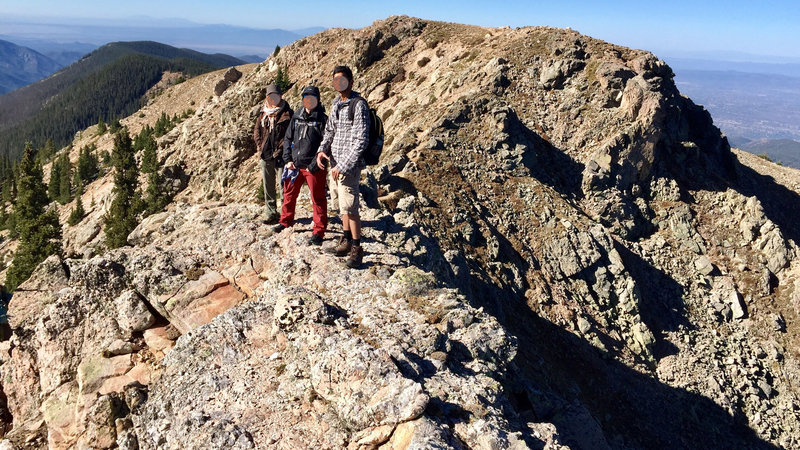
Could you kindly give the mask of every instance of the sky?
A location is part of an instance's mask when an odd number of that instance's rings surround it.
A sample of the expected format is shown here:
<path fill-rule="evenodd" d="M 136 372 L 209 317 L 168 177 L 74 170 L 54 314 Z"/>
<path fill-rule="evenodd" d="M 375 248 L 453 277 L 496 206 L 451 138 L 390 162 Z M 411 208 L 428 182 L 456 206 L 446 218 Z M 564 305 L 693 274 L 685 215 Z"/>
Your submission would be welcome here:
<path fill-rule="evenodd" d="M 360 28 L 385 17 L 402 14 L 429 19 L 494 27 L 542 25 L 572 28 L 582 33 L 617 44 L 662 53 L 689 55 L 696 52 L 727 52 L 800 58 L 800 0 L 765 1 L 733 0 L 726 1 L 684 0 L 662 1 L 542 1 L 494 2 L 486 0 L 437 1 L 409 0 L 391 2 L 330 0 L 320 1 L 182 0 L 158 1 L 129 0 L 122 2 L 99 0 L 66 1 L 62 0 L 0 0 L 0 18 L 21 15 L 60 20 L 75 18 L 121 19 L 143 15 L 165 19 L 182 19 L 200 23 L 225 24 L 267 29 L 279 28 L 292 30 L 318 26 Z"/>

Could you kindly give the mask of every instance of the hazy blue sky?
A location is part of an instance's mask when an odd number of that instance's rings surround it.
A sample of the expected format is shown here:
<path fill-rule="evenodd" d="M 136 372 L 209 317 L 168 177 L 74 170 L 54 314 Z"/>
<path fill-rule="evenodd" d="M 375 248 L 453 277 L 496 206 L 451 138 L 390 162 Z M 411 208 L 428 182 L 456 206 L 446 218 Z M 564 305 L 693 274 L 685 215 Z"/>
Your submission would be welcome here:
<path fill-rule="evenodd" d="M 157 2 L 137 0 L 118 2 L 106 0 L 65 1 L 61 0 L 0 0 L 0 17 L 15 14 L 52 16 L 61 19 L 70 17 L 119 18 L 135 15 L 145 15 L 160 18 L 179 18 L 202 23 L 220 23 L 260 28 L 295 29 L 316 26 L 358 28 L 390 15 L 403 14 L 432 19 L 489 26 L 504 26 L 549 25 L 559 27 L 570 27 L 588 35 L 623 45 L 660 52 L 720 50 L 770 55 L 800 56 L 800 0 L 764 1 L 731 0 L 727 1 L 683 0 L 661 1 L 542 1 L 499 2 L 466 0 L 442 1 L 409 0 L 392 2 L 350 1 L 234 0 L 170 0 Z"/>

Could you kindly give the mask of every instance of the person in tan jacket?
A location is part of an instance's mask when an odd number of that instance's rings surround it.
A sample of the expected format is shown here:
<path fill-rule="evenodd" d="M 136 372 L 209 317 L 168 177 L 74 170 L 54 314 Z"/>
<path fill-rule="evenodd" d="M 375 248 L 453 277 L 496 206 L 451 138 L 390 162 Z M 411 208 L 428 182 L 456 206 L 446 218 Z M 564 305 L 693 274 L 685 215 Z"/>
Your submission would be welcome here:
<path fill-rule="evenodd" d="M 277 185 L 278 171 L 282 170 L 283 162 L 282 158 L 285 134 L 294 112 L 283 98 L 279 87 L 275 84 L 269 84 L 266 89 L 266 100 L 256 121 L 253 132 L 253 138 L 261 159 L 260 164 L 264 188 L 266 224 L 276 224 L 280 217 L 277 207 Z"/>

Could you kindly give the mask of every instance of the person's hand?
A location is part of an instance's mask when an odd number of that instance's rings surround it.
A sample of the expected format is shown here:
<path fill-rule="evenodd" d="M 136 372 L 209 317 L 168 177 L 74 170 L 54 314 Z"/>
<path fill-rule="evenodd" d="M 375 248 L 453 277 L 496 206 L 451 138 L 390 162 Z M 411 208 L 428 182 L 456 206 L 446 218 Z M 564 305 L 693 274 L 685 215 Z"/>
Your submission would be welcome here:
<path fill-rule="evenodd" d="M 331 170 L 331 174 L 334 180 L 339 180 L 341 173 L 338 168 L 339 167 L 335 167 Z"/>
<path fill-rule="evenodd" d="M 296 168 L 295 164 L 291 161 L 289 161 L 286 165 L 286 167 L 290 170 L 296 170 Z"/>
<path fill-rule="evenodd" d="M 327 164 L 323 163 L 323 159 L 324 160 L 329 162 L 330 158 L 324 153 L 318 153 L 316 158 L 317 162 L 317 165 L 320 169 L 325 170 Z"/>

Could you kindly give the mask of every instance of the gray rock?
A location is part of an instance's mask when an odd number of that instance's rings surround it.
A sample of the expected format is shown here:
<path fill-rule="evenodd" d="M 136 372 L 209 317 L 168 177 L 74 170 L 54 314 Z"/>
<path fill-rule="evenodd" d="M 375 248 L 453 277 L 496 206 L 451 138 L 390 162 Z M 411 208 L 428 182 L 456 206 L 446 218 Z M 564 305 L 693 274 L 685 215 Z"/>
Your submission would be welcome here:
<path fill-rule="evenodd" d="M 704 255 L 702 255 L 695 260 L 694 264 L 695 268 L 699 274 L 706 276 L 711 274 L 715 269 L 714 265 L 713 265 L 708 257 Z"/>
<path fill-rule="evenodd" d="M 147 329 L 155 323 L 156 318 L 149 310 L 141 297 L 138 293 L 132 290 L 127 290 L 114 300 L 114 305 L 117 312 L 116 316 L 120 329 L 130 334 Z"/>

